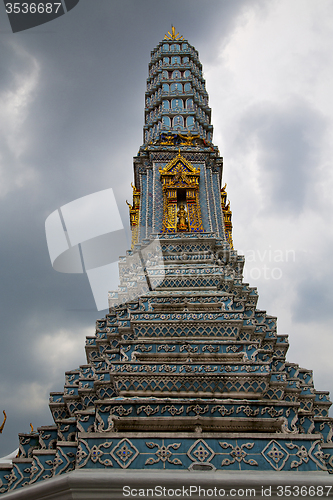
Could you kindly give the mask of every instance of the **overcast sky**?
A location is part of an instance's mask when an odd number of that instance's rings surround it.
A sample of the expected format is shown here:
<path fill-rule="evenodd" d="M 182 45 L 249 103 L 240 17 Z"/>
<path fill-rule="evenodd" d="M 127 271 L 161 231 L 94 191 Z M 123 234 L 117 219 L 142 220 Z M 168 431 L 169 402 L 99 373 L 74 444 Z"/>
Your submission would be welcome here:
<path fill-rule="evenodd" d="M 333 296 L 332 292 L 333 214 L 332 192 L 333 188 L 333 2 L 309 0 L 180 0 L 80 0 L 79 4 L 67 14 L 47 24 L 24 32 L 12 34 L 2 1 L 0 5 L 0 164 L 1 359 L 0 410 L 6 410 L 8 419 L 0 441 L 0 457 L 17 448 L 17 432 L 28 432 L 30 421 L 35 427 L 53 423 L 47 404 L 49 391 L 63 390 L 64 372 L 85 363 L 84 340 L 86 335 L 93 335 L 95 322 L 99 317 L 86 275 L 56 273 L 51 266 L 45 239 L 45 219 L 55 210 L 73 200 L 109 187 L 113 188 L 124 224 L 128 224 L 128 210 L 124 200 L 131 200 L 132 160 L 142 143 L 144 96 L 150 52 L 173 25 L 199 52 L 209 92 L 215 143 L 224 159 L 224 176 L 233 213 L 234 247 L 247 258 L 245 280 L 259 289 L 259 307 L 278 318 L 278 332 L 289 335 L 290 347 L 287 359 L 313 371 L 316 389 L 333 391 Z"/>

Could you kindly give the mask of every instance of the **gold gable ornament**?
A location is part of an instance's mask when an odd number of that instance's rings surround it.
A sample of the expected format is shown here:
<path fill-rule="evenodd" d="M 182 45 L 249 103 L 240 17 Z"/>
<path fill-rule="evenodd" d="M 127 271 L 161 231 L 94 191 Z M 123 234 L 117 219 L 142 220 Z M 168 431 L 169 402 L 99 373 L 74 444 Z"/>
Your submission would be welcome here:
<path fill-rule="evenodd" d="M 179 151 L 178 155 L 162 169 L 160 171 L 163 194 L 163 214 L 162 233 L 189 232 L 204 232 L 202 223 L 199 196 L 199 189 L 200 169 L 196 169 L 193 165 L 184 158 Z"/>
<path fill-rule="evenodd" d="M 1 434 L 4 428 L 5 422 L 6 424 L 7 416 L 5 410 L 3 410 L 4 418 L 3 422 L 0 427 L 0 432 Z"/>
<path fill-rule="evenodd" d="M 232 228 L 232 224 L 231 220 L 232 216 L 232 212 L 230 209 L 230 203 L 229 199 L 227 204 L 227 195 L 226 188 L 227 184 L 225 184 L 223 188 L 221 190 L 221 202 L 224 220 L 224 225 L 226 237 L 231 249 L 233 249 Z"/>
<path fill-rule="evenodd" d="M 133 205 L 129 204 L 126 199 L 127 206 L 129 206 L 130 222 L 131 229 L 132 233 L 132 250 L 134 245 L 138 243 L 139 233 L 139 228 L 140 206 L 140 192 L 131 182 L 131 186 L 133 190 Z"/>

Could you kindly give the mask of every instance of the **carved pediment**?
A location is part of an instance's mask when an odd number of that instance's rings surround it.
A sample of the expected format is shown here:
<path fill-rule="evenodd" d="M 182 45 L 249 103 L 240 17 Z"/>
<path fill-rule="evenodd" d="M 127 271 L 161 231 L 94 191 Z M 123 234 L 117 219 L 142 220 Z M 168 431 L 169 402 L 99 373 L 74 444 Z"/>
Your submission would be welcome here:
<path fill-rule="evenodd" d="M 169 188 L 169 187 L 181 189 L 192 188 L 198 185 L 200 174 L 200 170 L 195 168 L 192 164 L 185 159 L 180 153 L 162 169 L 160 169 L 161 179 L 164 188 Z"/>

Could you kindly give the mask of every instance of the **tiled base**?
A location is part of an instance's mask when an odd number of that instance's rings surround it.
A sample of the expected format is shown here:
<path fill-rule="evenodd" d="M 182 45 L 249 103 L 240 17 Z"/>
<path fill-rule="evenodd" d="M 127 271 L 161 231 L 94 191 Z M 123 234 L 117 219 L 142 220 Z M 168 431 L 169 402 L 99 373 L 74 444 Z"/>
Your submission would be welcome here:
<path fill-rule="evenodd" d="M 320 497 L 333 498 L 333 476 L 323 472 L 290 472 L 280 473 L 236 471 L 227 472 L 223 471 L 145 471 L 133 470 L 111 471 L 85 469 L 87 470 L 76 470 L 65 475 L 2 495 L 3 500 L 120 500 L 138 498 L 190 498 L 194 500 L 205 498 L 261 498 L 280 499 L 289 496 L 298 496 L 302 498 L 316 498 Z"/>

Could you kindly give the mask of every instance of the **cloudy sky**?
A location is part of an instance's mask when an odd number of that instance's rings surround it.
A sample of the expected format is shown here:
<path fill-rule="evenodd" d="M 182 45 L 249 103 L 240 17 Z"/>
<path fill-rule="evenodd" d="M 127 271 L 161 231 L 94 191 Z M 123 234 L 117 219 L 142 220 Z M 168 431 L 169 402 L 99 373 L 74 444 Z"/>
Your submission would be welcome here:
<path fill-rule="evenodd" d="M 131 199 L 132 160 L 142 142 L 144 96 L 150 52 L 173 25 L 199 50 L 209 93 L 215 142 L 224 158 L 224 175 L 233 212 L 234 246 L 247 257 L 245 279 L 259 290 L 259 307 L 278 317 L 278 333 L 288 333 L 290 341 L 288 360 L 313 369 L 316 389 L 333 391 L 333 301 L 332 297 L 333 207 L 332 199 L 333 185 L 333 2 L 309 0 L 183 0 L 81 0 L 72 11 L 52 22 L 25 32 L 13 34 L 2 2 L 0 6 L 0 164 L 1 359 L 0 411 L 7 410 L 8 420 L 0 440 L 0 457 L 17 448 L 17 433 L 52 422 L 48 407 L 48 392 L 63 389 L 64 372 L 85 363 L 84 338 L 94 334 L 94 321 L 103 315 L 97 311 L 86 275 L 56 273 L 51 266 L 45 239 L 45 218 L 59 207 L 76 199 L 109 187 L 113 188 L 124 224 L 129 224 L 125 199 Z"/>

